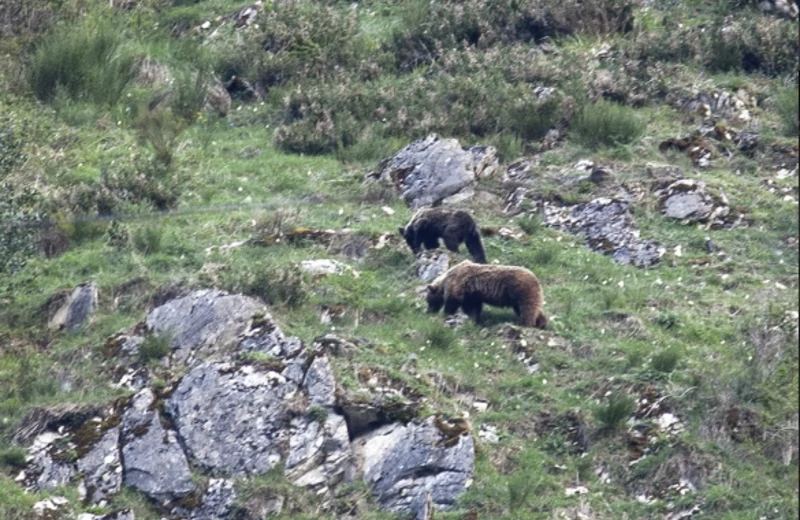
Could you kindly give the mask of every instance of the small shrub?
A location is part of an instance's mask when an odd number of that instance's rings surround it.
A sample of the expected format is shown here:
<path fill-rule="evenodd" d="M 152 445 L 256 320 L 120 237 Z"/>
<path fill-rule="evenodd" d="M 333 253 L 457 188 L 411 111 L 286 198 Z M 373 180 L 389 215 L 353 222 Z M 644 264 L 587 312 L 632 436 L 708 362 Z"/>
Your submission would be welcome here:
<path fill-rule="evenodd" d="M 439 350 L 446 350 L 450 349 L 456 340 L 455 332 L 451 329 L 443 325 L 436 323 L 427 331 L 425 337 L 426 343 L 432 348 Z"/>
<path fill-rule="evenodd" d="M 676 349 L 666 349 L 654 355 L 651 360 L 651 367 L 658 372 L 667 373 L 671 373 L 676 367 L 681 357 L 681 353 Z"/>
<path fill-rule="evenodd" d="M 139 348 L 138 355 L 139 362 L 146 363 L 163 358 L 171 352 L 171 339 L 169 335 L 161 334 L 154 334 L 146 337 Z"/>
<path fill-rule="evenodd" d="M 530 235 L 534 235 L 542 229 L 543 225 L 543 220 L 539 213 L 532 213 L 521 218 L 517 221 L 519 226 L 526 234 Z"/>
<path fill-rule="evenodd" d="M 309 293 L 303 274 L 297 267 L 287 267 L 275 269 L 274 267 L 261 267 L 254 273 L 249 273 L 242 279 L 233 281 L 229 284 L 233 290 L 252 296 L 259 297 L 271 305 L 280 304 L 290 308 L 297 308 L 307 300 Z"/>
<path fill-rule="evenodd" d="M 0 450 L 0 465 L 16 470 L 23 469 L 26 465 L 26 461 L 27 453 L 25 449 L 18 447 L 11 447 Z"/>
<path fill-rule="evenodd" d="M 110 106 L 116 103 L 129 83 L 134 79 L 137 58 L 124 48 L 124 36 L 118 29 L 105 22 L 94 23 L 90 21 L 78 26 L 66 25 L 58 28 L 45 37 L 31 58 L 29 77 L 31 88 L 41 101 L 51 101 L 59 88 L 63 88 L 72 100 L 88 100 L 95 103 Z"/>
<path fill-rule="evenodd" d="M 324 423 L 328 416 L 328 411 L 325 407 L 317 405 L 313 405 L 308 408 L 306 413 L 310 420 L 315 421 L 319 423 Z"/>
<path fill-rule="evenodd" d="M 793 86 L 784 88 L 778 93 L 776 101 L 776 107 L 785 132 L 787 136 L 797 136 L 800 132 L 800 92 L 796 83 Z"/>
<path fill-rule="evenodd" d="M 7 119 L 3 116 L 0 120 L 0 178 L 4 177 L 17 167 L 25 162 L 27 157 L 23 150 L 24 142 L 19 136 L 24 134 L 20 133 L 21 128 L 18 128 L 13 121 Z"/>
<path fill-rule="evenodd" d="M 133 246 L 136 251 L 145 255 L 154 254 L 160 252 L 162 248 L 163 232 L 161 228 L 151 225 L 136 229 L 131 237 Z"/>
<path fill-rule="evenodd" d="M 23 268 L 28 259 L 36 254 L 38 249 L 37 238 L 45 224 L 45 215 L 41 209 L 42 199 L 38 192 L 30 188 L 17 191 L 10 183 L 3 183 L 0 187 L 0 229 L 0 273 L 13 273 Z"/>
<path fill-rule="evenodd" d="M 167 168 L 171 167 L 178 138 L 184 128 L 184 124 L 170 110 L 162 108 L 151 109 L 141 107 L 135 125 L 138 130 L 139 138 L 142 143 L 150 146 L 154 154 L 154 158 L 157 164 Z M 191 107 L 185 106 L 185 110 L 191 110 Z"/>
<path fill-rule="evenodd" d="M 593 104 L 586 105 L 572 123 L 571 128 L 578 141 L 582 144 L 593 149 L 631 143 L 638 139 L 645 131 L 645 123 L 640 120 L 633 109 L 612 102 L 600 101 Z"/>
<path fill-rule="evenodd" d="M 598 406 L 594 409 L 593 414 L 596 420 L 601 424 L 603 429 L 609 431 L 615 431 L 632 415 L 636 408 L 636 404 L 633 397 L 625 395 L 617 395 L 609 398 L 607 404 Z"/>
<path fill-rule="evenodd" d="M 671 329 L 679 324 L 679 319 L 676 313 L 668 312 L 662 312 L 657 315 L 654 320 L 657 325 L 667 330 Z"/>
<path fill-rule="evenodd" d="M 523 100 L 510 106 L 505 118 L 508 128 L 523 140 L 527 141 L 538 140 L 545 136 L 549 130 L 555 126 L 560 117 L 560 100 L 558 96 L 551 95 L 544 100 L 532 99 Z"/>

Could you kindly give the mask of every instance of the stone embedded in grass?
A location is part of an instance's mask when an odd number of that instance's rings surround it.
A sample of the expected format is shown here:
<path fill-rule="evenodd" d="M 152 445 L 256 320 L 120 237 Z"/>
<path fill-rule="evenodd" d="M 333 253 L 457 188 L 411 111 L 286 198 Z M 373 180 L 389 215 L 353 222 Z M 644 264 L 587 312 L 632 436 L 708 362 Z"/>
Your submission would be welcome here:
<path fill-rule="evenodd" d="M 416 263 L 416 270 L 418 278 L 427 284 L 432 281 L 447 270 L 449 266 L 449 257 L 446 253 L 434 251 L 422 251 L 417 258 Z"/>
<path fill-rule="evenodd" d="M 491 176 L 499 166 L 495 148 L 488 146 L 477 146 L 464 149 L 456 139 L 441 139 L 435 134 L 430 134 L 424 139 L 412 142 L 392 157 L 382 160 L 379 164 L 377 170 L 367 174 L 367 179 L 393 186 L 407 204 L 414 209 L 433 205 L 457 194 L 466 188 L 473 187 L 478 178 Z"/>
<path fill-rule="evenodd" d="M 728 200 L 723 192 L 708 187 L 705 182 L 689 179 L 680 179 L 655 190 L 654 194 L 658 199 L 660 209 L 665 216 L 679 220 L 684 224 L 693 223 L 705 223 L 707 229 L 734 228 L 743 222 L 744 216 L 731 208 Z"/>
<path fill-rule="evenodd" d="M 89 282 L 77 286 L 71 291 L 61 291 L 48 300 L 48 306 L 53 310 L 49 313 L 48 328 L 56 330 L 65 329 L 71 332 L 76 332 L 83 326 L 92 312 L 96 309 L 98 297 L 96 284 Z"/>

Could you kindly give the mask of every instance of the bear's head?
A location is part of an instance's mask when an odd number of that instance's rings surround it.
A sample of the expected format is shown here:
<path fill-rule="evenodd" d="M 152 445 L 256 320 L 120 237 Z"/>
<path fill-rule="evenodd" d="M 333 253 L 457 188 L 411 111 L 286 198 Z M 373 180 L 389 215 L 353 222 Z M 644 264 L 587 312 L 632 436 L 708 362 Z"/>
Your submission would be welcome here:
<path fill-rule="evenodd" d="M 426 288 L 426 300 L 428 304 L 428 313 L 436 313 L 444 306 L 444 289 L 441 285 L 429 284 Z"/>
<path fill-rule="evenodd" d="M 414 230 L 411 226 L 405 227 L 407 228 L 401 227 L 398 228 L 399 233 L 405 240 L 407 244 L 412 251 L 415 255 L 419 253 L 420 249 L 420 244 L 417 243 L 416 239 L 416 235 Z"/>

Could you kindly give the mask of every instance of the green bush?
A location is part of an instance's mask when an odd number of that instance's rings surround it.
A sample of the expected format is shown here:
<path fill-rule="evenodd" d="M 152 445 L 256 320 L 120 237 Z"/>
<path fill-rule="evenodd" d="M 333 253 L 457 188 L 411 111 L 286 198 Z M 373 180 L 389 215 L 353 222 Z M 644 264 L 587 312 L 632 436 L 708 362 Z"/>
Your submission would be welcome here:
<path fill-rule="evenodd" d="M 452 347 L 456 340 L 456 336 L 453 330 L 444 325 L 443 325 L 436 321 L 428 330 L 425 335 L 426 343 L 432 348 L 439 350 L 447 350 Z"/>
<path fill-rule="evenodd" d="M 651 365 L 654 370 L 664 373 L 671 373 L 676 368 L 682 354 L 676 349 L 666 349 L 654 354 L 651 360 Z"/>
<path fill-rule="evenodd" d="M 16 470 L 23 469 L 26 465 L 26 459 L 27 453 L 25 449 L 18 447 L 9 447 L 4 449 L 0 450 L 0 466 L 4 466 Z"/>
<path fill-rule="evenodd" d="M 518 221 L 518 225 L 526 234 L 530 235 L 534 235 L 540 231 L 543 228 L 544 224 L 542 216 L 538 213 L 531 213 L 522 217 Z"/>
<path fill-rule="evenodd" d="M 162 250 L 163 230 L 155 225 L 150 224 L 139 228 L 134 231 L 131 237 L 133 246 L 136 251 L 145 255 L 155 254 Z"/>
<path fill-rule="evenodd" d="M 4 115 L 0 117 L 0 178 L 4 177 L 17 167 L 24 163 L 27 157 L 23 149 L 24 143 L 20 137 L 24 133 L 24 129 L 17 127 L 13 120 Z"/>
<path fill-rule="evenodd" d="M 778 94 L 776 100 L 776 107 L 782 123 L 784 131 L 788 136 L 797 136 L 800 132 L 800 102 L 798 99 L 800 95 L 796 82 L 793 86 L 782 89 Z"/>
<path fill-rule="evenodd" d="M 79 25 L 61 26 L 46 36 L 33 54 L 29 67 L 29 79 L 32 90 L 40 100 L 51 101 L 61 87 L 72 100 L 86 100 L 97 104 L 111 106 L 117 102 L 125 89 L 135 76 L 137 57 L 124 47 L 125 36 L 119 29 L 104 21 L 96 22 L 89 21 Z"/>
<path fill-rule="evenodd" d="M 0 273 L 13 273 L 23 268 L 28 259 L 37 253 L 37 237 L 46 224 L 45 215 L 41 208 L 42 200 L 38 192 L 30 188 L 17 191 L 10 183 L 3 183 L 0 187 L 0 229 Z"/>
<path fill-rule="evenodd" d="M 633 413 L 637 407 L 633 397 L 625 395 L 616 395 L 610 397 L 605 405 L 598 406 L 592 411 L 595 418 L 601 425 L 602 429 L 609 431 L 617 430 Z"/>
<path fill-rule="evenodd" d="M 772 17 L 749 16 L 730 24 L 727 20 L 718 22 L 705 33 L 705 37 L 702 41 L 701 58 L 703 64 L 713 71 L 729 71 L 742 70 L 748 73 L 758 72 L 773 76 L 795 73 L 800 65 L 800 31 L 797 23 Z"/>
<path fill-rule="evenodd" d="M 162 335 L 154 334 L 152 335 L 148 335 L 139 347 L 138 354 L 138 358 L 140 362 L 145 363 L 163 358 L 171 352 L 171 339 L 169 335 L 161 334 Z"/>
<path fill-rule="evenodd" d="M 631 143 L 641 137 L 645 130 L 646 125 L 639 118 L 633 109 L 612 102 L 601 101 L 584 106 L 571 125 L 571 129 L 578 142 L 593 149 Z"/>

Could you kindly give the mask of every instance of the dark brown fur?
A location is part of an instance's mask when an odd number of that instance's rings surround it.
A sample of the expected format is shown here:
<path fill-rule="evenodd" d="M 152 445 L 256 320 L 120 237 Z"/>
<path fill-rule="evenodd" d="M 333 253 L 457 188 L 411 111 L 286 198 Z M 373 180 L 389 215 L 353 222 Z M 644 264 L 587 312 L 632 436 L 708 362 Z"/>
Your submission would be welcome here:
<path fill-rule="evenodd" d="M 542 312 L 543 298 L 541 286 L 536 276 L 529 270 L 521 267 L 500 265 L 483 265 L 465 261 L 450 269 L 427 287 L 428 312 L 438 312 L 443 306 L 446 315 L 452 315 L 460 308 L 477 323 L 479 323 L 483 304 L 501 307 L 512 307 L 520 318 L 521 325 L 529 327 L 546 328 L 547 320 Z"/>
<path fill-rule="evenodd" d="M 400 227 L 399 231 L 415 254 L 419 253 L 422 246 L 428 249 L 435 249 L 439 247 L 439 238 L 443 239 L 445 245 L 450 251 L 458 252 L 459 244 L 463 241 L 476 263 L 486 264 L 486 257 L 478 227 L 470 214 L 465 211 L 440 208 L 429 208 L 417 212 L 405 227 Z"/>

